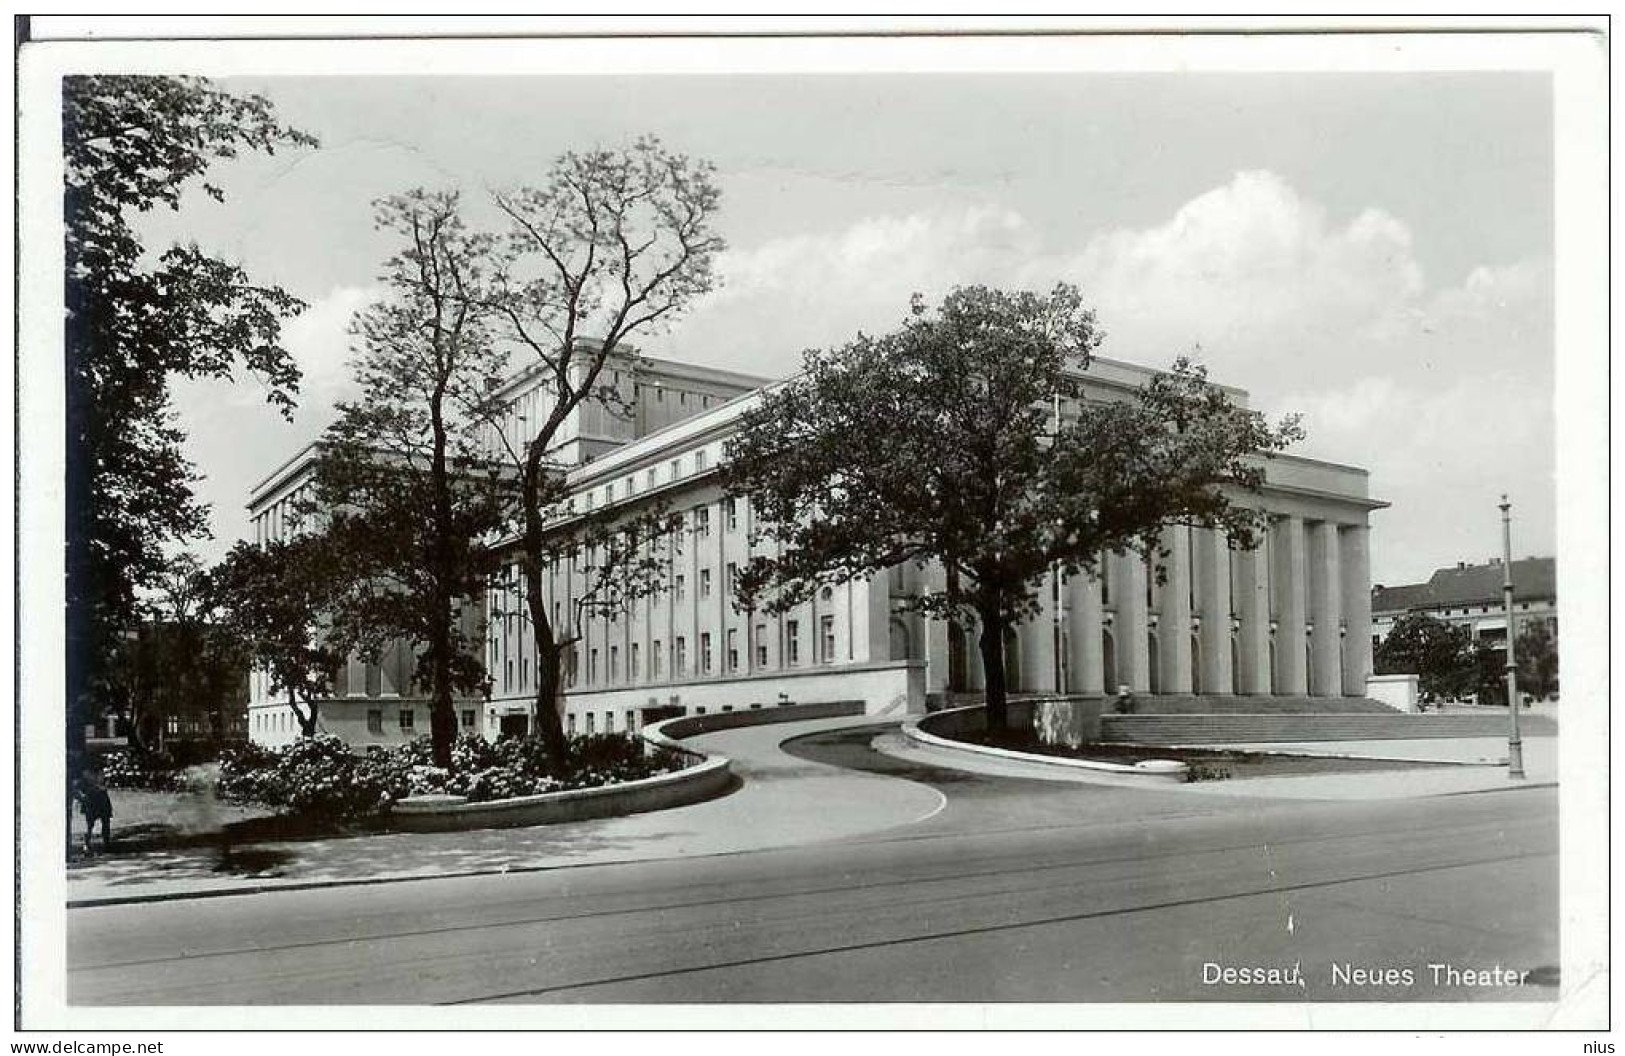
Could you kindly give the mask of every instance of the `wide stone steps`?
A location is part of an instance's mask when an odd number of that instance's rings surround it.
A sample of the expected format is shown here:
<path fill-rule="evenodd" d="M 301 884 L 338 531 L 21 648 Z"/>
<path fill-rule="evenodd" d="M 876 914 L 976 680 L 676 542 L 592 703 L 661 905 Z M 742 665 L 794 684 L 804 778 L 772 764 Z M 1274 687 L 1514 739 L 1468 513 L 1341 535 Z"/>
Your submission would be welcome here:
<path fill-rule="evenodd" d="M 1256 715 L 1261 714 L 1370 714 L 1391 716 L 1398 713 L 1391 707 L 1368 697 L 1340 697 L 1217 695 L 1169 696 L 1142 696 L 1136 698 L 1136 713 L 1149 715 L 1228 714 Z"/>
<path fill-rule="evenodd" d="M 1432 738 L 1505 737 L 1509 726 L 1505 715 L 1411 715 L 1391 712 L 1387 714 L 1308 714 L 1106 715 L 1101 719 L 1101 739 L 1108 742 L 1169 745 Z M 1527 733 L 1545 732 L 1541 723 L 1528 723 L 1524 728 Z"/>

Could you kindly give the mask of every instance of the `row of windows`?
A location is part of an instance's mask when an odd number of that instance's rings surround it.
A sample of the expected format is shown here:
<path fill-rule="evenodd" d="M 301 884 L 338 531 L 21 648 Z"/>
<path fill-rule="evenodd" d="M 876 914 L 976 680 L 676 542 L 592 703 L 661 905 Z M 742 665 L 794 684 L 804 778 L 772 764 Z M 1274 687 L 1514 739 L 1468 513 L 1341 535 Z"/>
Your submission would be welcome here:
<path fill-rule="evenodd" d="M 638 493 L 638 474 L 630 474 L 618 481 L 609 481 L 600 489 L 590 489 L 583 493 L 582 500 L 585 509 L 590 510 L 600 505 L 610 505 L 619 497 L 629 498 Z M 660 482 L 658 467 L 650 466 L 643 473 L 643 491 L 653 490 Z M 682 478 L 684 471 L 684 459 L 680 456 L 669 461 L 668 482 L 674 482 Z M 708 451 L 702 448 L 693 452 L 693 470 L 695 474 L 703 473 L 708 467 Z"/>
<path fill-rule="evenodd" d="M 626 664 L 623 680 L 622 649 L 619 644 L 588 648 L 585 674 L 587 684 L 635 682 L 645 679 L 658 680 L 667 677 L 665 641 L 657 639 L 649 643 L 648 667 L 645 675 L 641 643 L 629 643 L 625 654 Z M 833 615 L 819 616 L 817 651 L 818 663 L 833 663 L 836 658 L 836 637 Z M 785 625 L 784 666 L 797 666 L 802 662 L 800 620 L 788 620 Z M 726 630 L 724 642 L 723 671 L 736 674 L 743 668 L 738 627 Z M 680 678 L 689 675 L 689 639 L 682 634 L 672 640 L 671 677 Z M 708 675 L 715 673 L 713 633 L 706 631 L 698 635 L 697 674 Z M 763 622 L 755 626 L 754 662 L 757 669 L 766 668 L 770 663 L 769 626 Z M 504 691 L 509 693 L 527 684 L 529 677 L 529 662 L 522 659 L 518 673 L 521 681 L 514 683 L 514 662 L 509 658 L 505 668 Z M 567 687 L 577 686 L 581 675 L 578 652 L 573 646 L 565 658 L 565 683 Z"/>
<path fill-rule="evenodd" d="M 602 732 L 608 735 L 615 732 L 615 713 L 609 709 L 602 712 L 603 720 Z M 596 723 L 597 713 L 587 712 L 584 716 L 584 734 L 593 735 L 599 732 Z M 628 733 L 636 733 L 636 711 L 628 708 L 624 713 L 624 731 Z M 578 733 L 577 713 L 569 712 L 566 716 L 566 732 L 573 737 Z"/>

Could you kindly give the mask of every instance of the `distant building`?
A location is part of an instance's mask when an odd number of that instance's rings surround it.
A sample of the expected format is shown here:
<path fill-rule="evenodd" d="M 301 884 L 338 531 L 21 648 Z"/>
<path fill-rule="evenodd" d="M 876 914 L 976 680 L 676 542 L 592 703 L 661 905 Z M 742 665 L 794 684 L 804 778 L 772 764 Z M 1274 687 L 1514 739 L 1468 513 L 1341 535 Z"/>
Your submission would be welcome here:
<path fill-rule="evenodd" d="M 1455 625 L 1468 627 L 1474 638 L 1503 649 L 1507 638 L 1503 590 L 1503 563 L 1498 557 L 1480 566 L 1463 563 L 1436 570 L 1427 582 L 1394 586 L 1375 585 L 1371 593 L 1372 635 L 1373 649 L 1384 640 L 1398 621 L 1410 615 L 1426 615 Z M 1544 621 L 1555 640 L 1558 616 L 1554 557 L 1537 557 L 1515 560 L 1512 564 L 1514 615 L 1519 635 L 1535 620 Z"/>

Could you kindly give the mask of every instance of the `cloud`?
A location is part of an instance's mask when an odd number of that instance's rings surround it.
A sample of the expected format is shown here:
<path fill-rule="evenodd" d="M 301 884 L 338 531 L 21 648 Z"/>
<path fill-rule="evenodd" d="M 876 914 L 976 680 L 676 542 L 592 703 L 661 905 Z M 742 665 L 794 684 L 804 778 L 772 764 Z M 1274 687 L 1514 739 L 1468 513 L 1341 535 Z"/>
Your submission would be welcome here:
<path fill-rule="evenodd" d="M 1013 209 L 980 207 L 867 218 L 838 232 L 778 239 L 729 251 L 720 264 L 725 286 L 704 300 L 665 342 L 665 350 L 764 373 L 790 373 L 803 347 L 836 345 L 859 331 L 895 327 L 915 290 L 936 298 L 954 284 L 977 282 L 1044 290 L 1060 279 L 1079 285 L 1107 334 L 1103 354 L 1157 366 L 1196 348 L 1216 379 L 1251 390 L 1254 405 L 1271 413 L 1303 411 L 1309 435 L 1299 453 L 1368 467 L 1374 493 L 1394 504 L 1377 515 L 1377 562 L 1421 577 L 1436 566 L 1492 552 L 1493 517 L 1468 520 L 1504 489 L 1528 496 L 1522 552 L 1553 552 L 1553 286 L 1548 259 L 1479 267 L 1456 285 L 1430 288 L 1407 224 L 1374 204 L 1340 221 L 1274 173 L 1249 170 L 1196 197 L 1150 227 L 1106 230 L 1080 246 L 1049 245 L 1040 226 Z"/>
<path fill-rule="evenodd" d="M 283 326 L 283 344 L 304 373 L 292 422 L 263 410 L 266 390 L 261 382 L 243 373 L 229 381 L 179 382 L 174 387 L 174 405 L 187 433 L 185 452 L 203 476 L 195 490 L 210 507 L 214 541 L 198 547 L 208 559 L 218 557 L 237 539 L 247 535 L 249 524 L 244 508 L 250 488 L 317 435 L 332 421 L 334 402 L 352 393 L 347 366 L 349 344 L 348 327 L 354 312 L 378 296 L 376 288 L 340 286 L 311 301 L 306 311 Z"/>

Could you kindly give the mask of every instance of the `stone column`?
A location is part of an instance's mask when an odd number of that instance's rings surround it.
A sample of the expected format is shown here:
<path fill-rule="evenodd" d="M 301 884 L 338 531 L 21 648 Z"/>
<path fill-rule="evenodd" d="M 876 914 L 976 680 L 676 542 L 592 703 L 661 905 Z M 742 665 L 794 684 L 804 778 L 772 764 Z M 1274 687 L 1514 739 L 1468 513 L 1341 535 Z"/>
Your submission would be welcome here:
<path fill-rule="evenodd" d="M 1323 521 L 1311 526 L 1309 539 L 1311 616 L 1314 628 L 1311 646 L 1314 658 L 1312 694 L 1316 696 L 1339 696 L 1342 692 L 1342 578 L 1340 569 L 1339 532 L 1336 522 Z"/>
<path fill-rule="evenodd" d="M 1026 692 L 1054 692 L 1058 689 L 1055 678 L 1055 627 L 1054 572 L 1041 578 L 1037 586 L 1039 614 L 1017 627 L 1020 644 L 1021 683 Z"/>
<path fill-rule="evenodd" d="M 1188 694 L 1192 692 L 1192 661 L 1190 640 L 1192 571 L 1190 565 L 1190 535 L 1187 526 L 1175 525 L 1164 529 L 1162 541 L 1169 554 L 1166 560 L 1166 580 L 1161 589 L 1158 601 L 1159 688 L 1162 694 Z"/>
<path fill-rule="evenodd" d="M 1369 529 L 1362 525 L 1344 526 L 1340 532 L 1343 613 L 1346 635 L 1343 651 L 1342 692 L 1350 696 L 1364 696 L 1367 692 L 1367 681 L 1373 670 L 1369 557 Z"/>
<path fill-rule="evenodd" d="M 1236 692 L 1249 695 L 1268 695 L 1272 693 L 1269 649 L 1270 606 L 1269 602 L 1268 551 L 1265 539 L 1261 536 L 1258 549 L 1235 551 L 1235 590 L 1239 621 L 1237 650 L 1238 664 L 1234 677 Z"/>
<path fill-rule="evenodd" d="M 1231 660 L 1231 585 L 1230 552 L 1226 535 L 1215 529 L 1196 529 L 1194 535 L 1196 546 L 1196 566 L 1195 570 L 1198 610 L 1200 616 L 1201 668 L 1200 684 L 1203 693 L 1229 694 L 1235 691 Z"/>
<path fill-rule="evenodd" d="M 950 684 L 951 653 L 949 638 L 950 627 L 948 619 L 926 618 L 922 620 L 925 638 L 923 653 L 926 659 L 926 694 L 942 694 L 948 691 Z M 945 590 L 946 576 L 940 564 L 933 562 L 923 571 L 924 589 L 930 593 Z"/>
<path fill-rule="evenodd" d="M 1066 688 L 1069 694 L 1099 695 L 1116 688 L 1103 686 L 1101 583 L 1095 575 L 1078 574 L 1069 580 L 1065 588 L 1069 606 L 1069 623 L 1067 627 L 1069 683 Z"/>
<path fill-rule="evenodd" d="M 1275 599 L 1277 683 L 1275 690 L 1278 695 L 1301 696 L 1307 693 L 1305 662 L 1306 656 L 1306 581 L 1305 529 L 1302 518 L 1296 515 L 1279 518 L 1272 527 L 1272 556 L 1271 579 Z"/>
<path fill-rule="evenodd" d="M 1147 626 L 1145 597 L 1147 572 L 1144 560 L 1136 553 L 1130 552 L 1109 557 L 1112 596 L 1115 602 L 1114 638 L 1118 680 L 1137 693 L 1149 692 L 1150 682 L 1146 642 Z M 1117 687 L 1107 687 L 1107 693 L 1114 693 Z"/>

